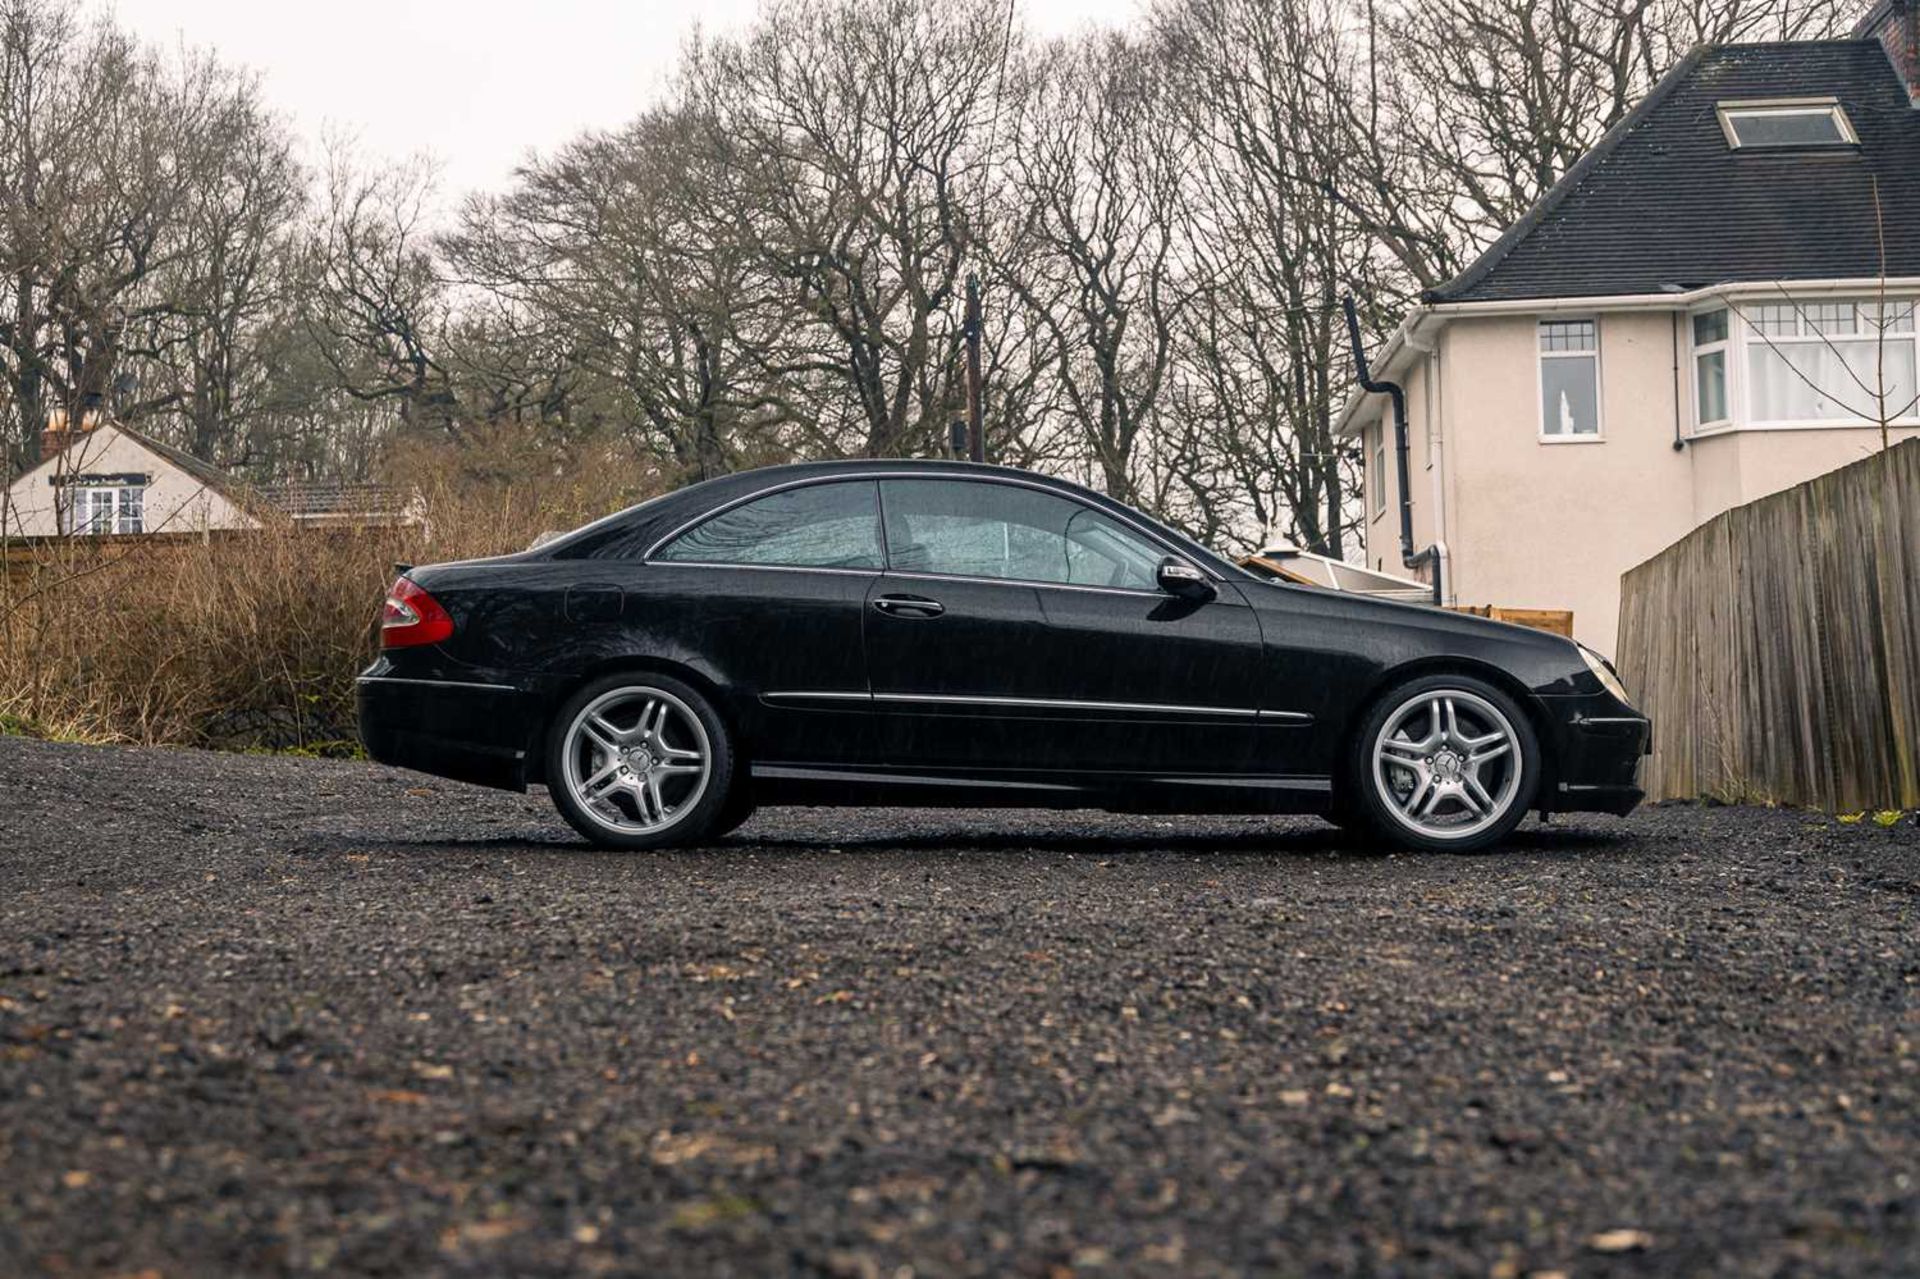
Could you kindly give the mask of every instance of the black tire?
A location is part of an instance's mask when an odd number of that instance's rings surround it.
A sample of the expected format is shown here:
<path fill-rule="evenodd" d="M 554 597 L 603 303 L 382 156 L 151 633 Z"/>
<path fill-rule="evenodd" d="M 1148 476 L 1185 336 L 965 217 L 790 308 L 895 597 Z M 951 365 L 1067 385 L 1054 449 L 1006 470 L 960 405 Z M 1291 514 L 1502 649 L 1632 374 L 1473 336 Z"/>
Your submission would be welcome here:
<path fill-rule="evenodd" d="M 734 792 L 718 815 L 708 837 L 717 838 L 730 834 L 746 823 L 757 811 L 744 777 L 736 780 Z"/>
<path fill-rule="evenodd" d="M 728 727 L 706 696 L 680 679 L 650 672 L 624 672 L 597 678 L 578 690 L 561 705 L 550 726 L 545 751 L 545 774 L 551 799 L 564 819 L 586 839 L 604 848 L 642 850 L 695 845 L 714 837 L 736 789 L 735 764 L 737 756 Z M 576 793 L 570 780 L 569 754 L 580 746 L 576 739 L 570 748 L 576 725 L 586 709 L 616 693 L 629 693 L 644 705 L 649 694 L 658 694 L 660 703 L 669 706 L 675 730 L 703 750 L 708 769 L 696 793 L 689 789 L 679 806 L 664 811 L 663 824 L 654 829 L 622 829 L 594 810 Z M 702 742 L 681 719 L 682 710 L 696 719 L 706 741 Z M 631 798 L 623 817 L 637 821 Z"/>
<path fill-rule="evenodd" d="M 1373 829 L 1370 819 L 1360 810 L 1353 797 L 1353 783 L 1345 773 L 1347 762 L 1344 758 L 1341 762 L 1342 775 L 1336 776 L 1329 805 L 1326 811 L 1321 815 L 1325 821 L 1342 830 L 1354 834 L 1371 836 Z"/>
<path fill-rule="evenodd" d="M 1345 767 L 1349 783 L 1342 801 L 1365 821 L 1373 836 L 1386 846 L 1425 852 L 1471 852 L 1487 848 L 1508 837 L 1531 809 L 1543 772 L 1540 748 L 1529 717 L 1509 694 L 1481 679 L 1465 675 L 1437 674 L 1413 678 L 1385 692 L 1363 715 L 1349 743 Z M 1413 742 L 1403 727 L 1389 733 L 1389 727 L 1431 711 L 1440 742 L 1434 755 L 1398 762 L 1392 755 L 1419 751 L 1432 737 Z M 1463 741 L 1484 740 L 1484 735 L 1443 727 L 1455 723 L 1504 734 L 1509 750 L 1498 752 L 1498 741 L 1482 749 L 1493 753 L 1477 764 L 1480 752 L 1461 749 Z M 1403 811 L 1401 798 L 1447 803 L 1449 812 L 1424 820 Z M 1444 833 L 1436 827 L 1458 807 L 1459 833 Z M 1385 735 L 1390 738 L 1388 760 L 1376 769 L 1375 749 Z M 1486 786 L 1478 775 L 1483 768 L 1499 770 L 1495 786 Z M 1507 760 L 1517 761 L 1518 775 L 1509 781 Z"/>
<path fill-rule="evenodd" d="M 1321 816 L 1329 823 L 1340 830 L 1370 843 L 1376 836 L 1376 829 L 1369 817 L 1358 809 L 1345 794 L 1337 792 L 1329 809 Z"/>

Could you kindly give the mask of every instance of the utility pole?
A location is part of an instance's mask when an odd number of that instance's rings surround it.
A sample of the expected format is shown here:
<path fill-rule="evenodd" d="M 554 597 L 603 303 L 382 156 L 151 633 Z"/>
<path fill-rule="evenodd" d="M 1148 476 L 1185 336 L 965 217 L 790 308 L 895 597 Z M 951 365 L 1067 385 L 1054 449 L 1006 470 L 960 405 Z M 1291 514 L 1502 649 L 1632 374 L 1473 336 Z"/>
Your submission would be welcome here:
<path fill-rule="evenodd" d="M 977 274 L 969 273 L 966 282 L 966 306 L 963 332 L 966 343 L 966 372 L 967 414 L 971 459 L 976 462 L 985 462 L 983 426 L 981 360 L 980 352 L 981 332 L 981 307 Z"/>

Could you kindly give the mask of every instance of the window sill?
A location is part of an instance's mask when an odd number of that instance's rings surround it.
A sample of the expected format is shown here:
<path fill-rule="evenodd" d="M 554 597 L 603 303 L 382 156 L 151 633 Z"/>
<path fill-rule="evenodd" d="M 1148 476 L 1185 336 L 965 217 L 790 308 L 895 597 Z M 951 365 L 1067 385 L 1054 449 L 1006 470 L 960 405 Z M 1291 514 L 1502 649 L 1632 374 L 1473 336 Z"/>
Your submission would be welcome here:
<path fill-rule="evenodd" d="M 1820 420 L 1779 422 L 1723 423 L 1695 427 L 1688 435 L 1688 439 L 1701 439 L 1747 432 L 1852 430 L 1878 431 L 1878 421 L 1856 419 L 1845 421 Z M 1920 427 L 1920 416 L 1892 419 L 1888 425 L 1890 430 L 1904 430 Z"/>
<path fill-rule="evenodd" d="M 1597 444 L 1606 442 L 1603 433 L 1592 433 L 1590 434 L 1564 434 L 1552 435 L 1542 434 L 1537 436 L 1538 443 L 1552 445 L 1585 444 Z"/>

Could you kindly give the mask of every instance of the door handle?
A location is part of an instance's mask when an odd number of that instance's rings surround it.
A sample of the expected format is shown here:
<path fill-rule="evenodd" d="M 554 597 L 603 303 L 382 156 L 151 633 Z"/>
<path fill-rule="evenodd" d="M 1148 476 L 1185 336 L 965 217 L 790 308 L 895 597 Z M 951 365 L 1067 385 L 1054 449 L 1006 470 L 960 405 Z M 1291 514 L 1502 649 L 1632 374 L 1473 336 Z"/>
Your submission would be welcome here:
<path fill-rule="evenodd" d="M 936 617 L 945 612 L 944 605 L 934 600 L 919 596 L 905 595 L 889 595 L 875 598 L 871 603 L 875 609 L 890 616 L 911 617 Z"/>

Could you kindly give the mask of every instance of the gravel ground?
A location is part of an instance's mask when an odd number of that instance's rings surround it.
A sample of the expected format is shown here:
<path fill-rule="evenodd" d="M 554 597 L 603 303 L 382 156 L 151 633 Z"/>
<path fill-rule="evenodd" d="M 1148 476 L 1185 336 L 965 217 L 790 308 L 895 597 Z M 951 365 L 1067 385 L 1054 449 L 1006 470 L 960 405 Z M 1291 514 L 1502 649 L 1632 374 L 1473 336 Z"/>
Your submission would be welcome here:
<path fill-rule="evenodd" d="M 444 1273 L 968 1274 L 1912 1274 L 1920 1271 L 1920 832 L 1765 810 L 1672 808 L 1525 830 L 1509 850 L 1475 857 L 1368 856 L 1317 823 L 1060 814 L 794 810 L 763 815 L 719 847 L 665 855 L 611 855 L 577 846 L 541 797 L 484 793 L 367 764 L 0 742 L 0 1271 L 61 1274 Z"/>

